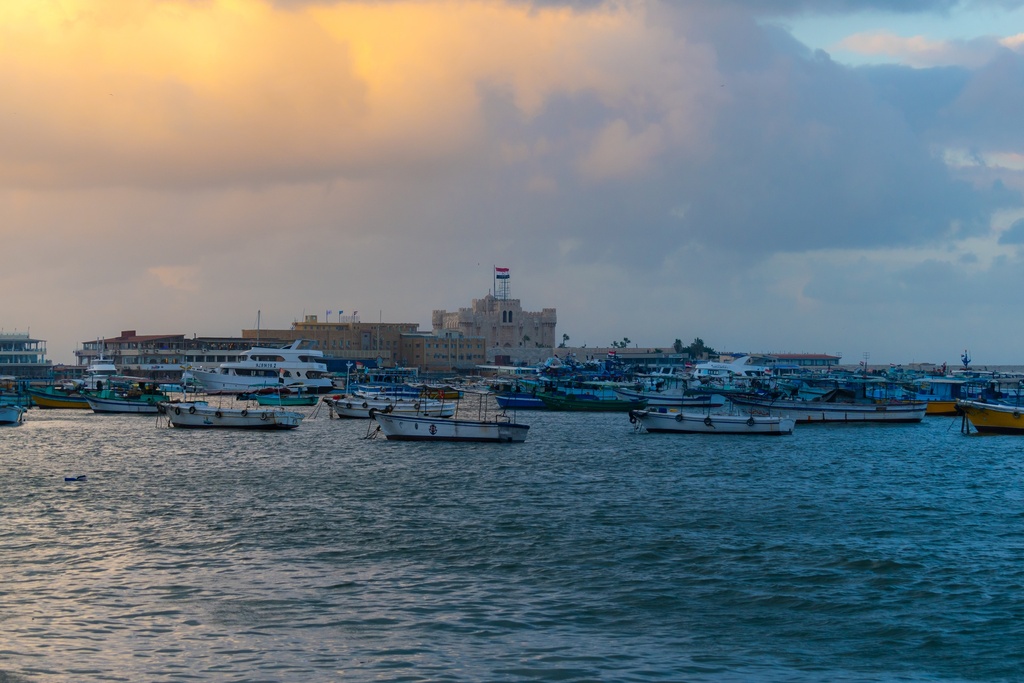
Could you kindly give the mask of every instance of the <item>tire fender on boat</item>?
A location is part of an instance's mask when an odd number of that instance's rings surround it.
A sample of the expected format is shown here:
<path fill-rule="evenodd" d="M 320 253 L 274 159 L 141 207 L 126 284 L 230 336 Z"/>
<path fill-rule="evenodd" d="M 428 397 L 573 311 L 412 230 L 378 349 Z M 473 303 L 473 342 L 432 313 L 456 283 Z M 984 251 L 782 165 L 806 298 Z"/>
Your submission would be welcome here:
<path fill-rule="evenodd" d="M 347 409 L 351 409 L 352 408 L 352 404 L 351 402 L 347 402 L 345 405 L 345 406 Z"/>
<path fill-rule="evenodd" d="M 222 411 L 218 410 L 215 413 L 215 417 L 220 418 L 224 417 Z"/>
<path fill-rule="evenodd" d="M 269 415 L 267 412 L 263 412 L 260 417 L 262 419 L 261 420 L 265 421 L 269 419 Z"/>
<path fill-rule="evenodd" d="M 712 420 L 710 416 L 706 416 L 704 419 L 704 424 L 709 427 L 712 426 Z"/>
<path fill-rule="evenodd" d="M 746 422 L 747 426 L 753 427 L 755 424 L 755 420 L 753 416 L 751 415 Z"/>
<path fill-rule="evenodd" d="M 366 408 L 368 407 L 367 401 L 366 403 L 364 400 L 361 407 L 365 409 Z"/>
<path fill-rule="evenodd" d="M 248 414 L 248 410 L 243 408 L 241 411 L 240 415 L 245 418 Z"/>
<path fill-rule="evenodd" d="M 194 405 L 193 405 L 189 407 L 188 411 L 190 414 L 194 414 L 196 411 L 196 409 Z"/>
<path fill-rule="evenodd" d="M 174 412 L 176 415 L 180 415 L 181 411 L 180 407 L 176 407 L 174 408 Z"/>
<path fill-rule="evenodd" d="M 683 422 L 684 418 L 683 414 L 681 413 L 680 413 L 675 416 L 675 420 L 678 422 Z"/>

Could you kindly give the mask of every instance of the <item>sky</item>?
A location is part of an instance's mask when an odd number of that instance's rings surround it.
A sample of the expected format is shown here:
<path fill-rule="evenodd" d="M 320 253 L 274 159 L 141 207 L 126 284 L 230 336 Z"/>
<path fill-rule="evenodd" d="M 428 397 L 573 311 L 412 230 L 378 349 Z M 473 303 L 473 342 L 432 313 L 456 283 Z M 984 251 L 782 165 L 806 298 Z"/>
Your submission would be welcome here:
<path fill-rule="evenodd" d="M 428 330 L 433 309 L 456 310 L 491 292 L 494 266 L 510 268 L 510 292 L 527 310 L 557 308 L 557 338 L 594 348 L 627 338 L 640 347 L 663 348 L 698 338 L 719 351 L 840 353 L 848 363 L 956 362 L 966 348 L 976 364 L 1024 364 L 1024 320 L 1017 300 L 1024 281 L 1024 0 L 690 0 L 686 1 L 368 0 L 6 0 L 0 4 L 0 162 L 1 328 L 46 340 L 50 359 L 70 363 L 81 343 L 135 329 L 141 334 L 238 335 L 244 327 L 285 328 L 305 315 L 357 311 L 360 320 L 416 323 Z"/>

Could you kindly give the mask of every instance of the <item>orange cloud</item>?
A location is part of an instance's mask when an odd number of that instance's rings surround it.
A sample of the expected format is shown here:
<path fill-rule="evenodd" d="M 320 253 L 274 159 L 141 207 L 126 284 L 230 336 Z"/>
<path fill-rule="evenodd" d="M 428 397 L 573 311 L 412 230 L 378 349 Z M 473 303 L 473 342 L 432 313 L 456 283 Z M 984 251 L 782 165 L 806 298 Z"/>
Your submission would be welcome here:
<path fill-rule="evenodd" d="M 651 106 L 666 118 L 668 140 L 690 137 L 701 87 L 664 89 L 664 82 L 678 82 L 678 64 L 688 64 L 696 78 L 714 66 L 711 54 L 689 47 L 647 24 L 642 5 L 617 5 L 581 13 L 565 8 L 530 8 L 524 3 L 440 1 L 382 3 L 372 2 L 285 8 L 264 0 L 167 0 L 137 4 L 114 0 L 7 0 L 0 9 L 0 84 L 10 105 L 0 112 L 1 184 L 34 187 L 89 185 L 183 186 L 228 183 L 299 182 L 318 178 L 357 177 L 381 171 L 405 172 L 471 156 L 490 144 L 479 107 L 482 86 L 506 93 L 525 119 L 538 115 L 553 94 L 589 92 L 609 105 Z"/>

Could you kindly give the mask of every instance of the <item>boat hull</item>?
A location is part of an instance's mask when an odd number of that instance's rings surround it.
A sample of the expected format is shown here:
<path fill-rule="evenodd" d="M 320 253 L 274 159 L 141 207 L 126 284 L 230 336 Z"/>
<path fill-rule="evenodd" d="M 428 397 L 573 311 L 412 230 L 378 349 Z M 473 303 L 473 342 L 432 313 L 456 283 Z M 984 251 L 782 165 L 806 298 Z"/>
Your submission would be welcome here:
<path fill-rule="evenodd" d="M 535 396 L 530 394 L 496 394 L 495 399 L 499 406 L 504 409 L 527 410 L 542 410 L 547 408 L 543 401 Z"/>
<path fill-rule="evenodd" d="M 34 404 L 41 408 L 91 409 L 85 395 L 77 394 L 71 394 L 49 390 L 49 388 L 29 388 L 28 392 Z"/>
<path fill-rule="evenodd" d="M 761 435 L 775 436 L 792 434 L 795 426 L 795 420 L 787 417 L 697 413 L 681 411 L 634 410 L 629 413 L 631 423 L 642 425 L 645 430 L 652 433 L 725 434 Z"/>
<path fill-rule="evenodd" d="M 315 395 L 304 395 L 300 396 L 257 396 L 255 400 L 260 406 L 315 406 L 319 400 L 319 397 Z"/>
<path fill-rule="evenodd" d="M 6 425 L 21 424 L 26 409 L 18 405 L 9 404 L 7 405 L 0 405 L 0 424 Z"/>
<path fill-rule="evenodd" d="M 169 400 L 165 397 L 158 400 L 128 399 L 106 398 L 90 396 L 86 399 L 90 408 L 97 413 L 123 413 L 146 414 L 159 414 L 159 403 Z"/>
<path fill-rule="evenodd" d="M 1019 407 L 1007 405 L 989 404 L 973 401 L 962 401 L 958 401 L 958 406 L 966 417 L 979 433 L 1024 435 L 1024 415 Z"/>
<path fill-rule="evenodd" d="M 545 404 L 546 409 L 556 411 L 607 412 L 627 412 L 634 409 L 644 409 L 648 403 L 644 400 L 624 400 L 618 399 L 584 398 L 571 394 L 564 396 L 553 396 L 539 395 L 540 400 Z"/>
<path fill-rule="evenodd" d="M 408 415 L 375 413 L 374 417 L 388 440 L 411 441 L 476 442 L 508 443 L 525 442 L 530 426 L 503 421 L 480 421 L 412 416 Z"/>
<path fill-rule="evenodd" d="M 957 406 L 957 402 L 954 398 L 953 400 L 928 400 L 927 403 L 926 415 L 931 416 L 953 416 L 961 414 Z"/>
<path fill-rule="evenodd" d="M 921 422 L 926 414 L 927 406 L 926 402 L 883 403 L 867 403 L 778 400 L 765 400 L 731 396 L 730 400 L 740 411 L 756 417 L 773 415 L 793 418 L 798 423 L 840 423 L 863 422 L 908 423 Z"/>
<path fill-rule="evenodd" d="M 183 403 L 161 403 L 161 410 L 168 418 L 171 426 L 179 428 L 217 428 L 263 430 L 281 430 L 298 428 L 304 416 L 300 413 L 289 411 L 261 408 L 257 409 L 218 408 L 207 404 L 182 402 Z"/>

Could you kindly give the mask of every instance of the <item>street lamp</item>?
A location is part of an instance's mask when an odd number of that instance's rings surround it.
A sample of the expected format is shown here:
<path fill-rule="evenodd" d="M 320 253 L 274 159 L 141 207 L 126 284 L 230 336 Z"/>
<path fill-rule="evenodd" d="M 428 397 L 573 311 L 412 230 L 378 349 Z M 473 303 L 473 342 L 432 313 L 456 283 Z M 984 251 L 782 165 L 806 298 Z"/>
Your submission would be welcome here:
<path fill-rule="evenodd" d="M 353 365 L 353 361 L 348 361 L 346 364 L 346 373 L 345 392 L 349 394 L 349 377 L 350 371 Z"/>

